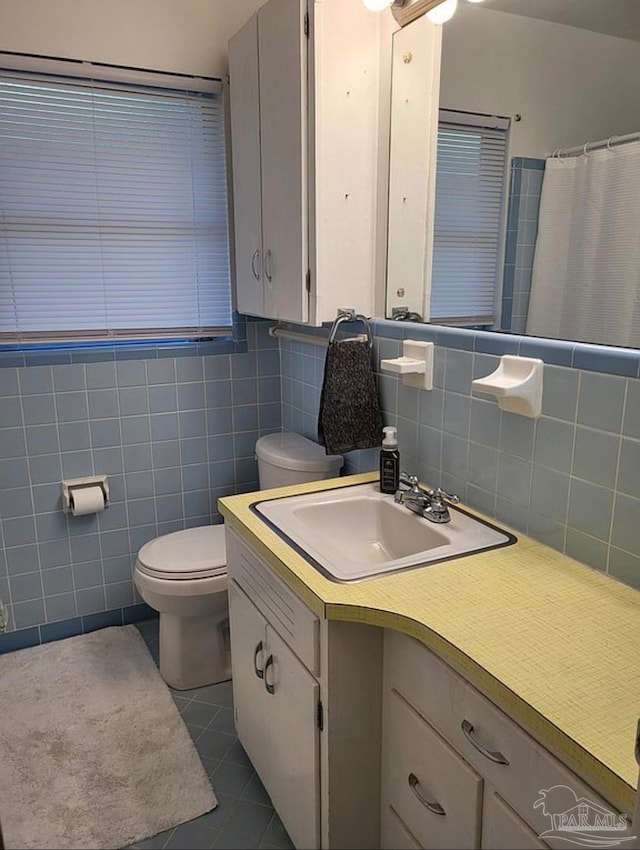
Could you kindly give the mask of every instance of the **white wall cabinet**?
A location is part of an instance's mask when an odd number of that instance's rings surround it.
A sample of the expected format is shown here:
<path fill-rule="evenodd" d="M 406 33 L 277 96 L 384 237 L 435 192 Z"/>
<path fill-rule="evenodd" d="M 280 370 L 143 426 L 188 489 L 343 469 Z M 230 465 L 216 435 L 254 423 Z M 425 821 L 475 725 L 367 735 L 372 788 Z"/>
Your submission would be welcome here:
<path fill-rule="evenodd" d="M 229 43 L 231 134 L 235 242 L 236 306 L 241 313 L 317 325 L 335 318 L 338 307 L 352 307 L 367 315 L 373 314 L 378 173 L 379 91 L 381 49 L 380 16 L 370 14 L 358 0 L 268 0 Z"/>
<path fill-rule="evenodd" d="M 544 806 L 534 806 L 542 789 L 565 788 L 565 800 L 586 800 L 593 810 L 614 811 L 598 795 L 493 704 L 419 642 L 396 632 L 386 631 L 384 655 L 382 779 L 381 828 L 383 849 L 396 846 L 385 842 L 397 835 L 408 834 L 419 847 L 485 848 L 495 850 L 504 848 L 567 847 L 567 837 L 541 835 L 552 828 Z M 615 835 L 622 843 L 632 834 L 630 828 Z"/>

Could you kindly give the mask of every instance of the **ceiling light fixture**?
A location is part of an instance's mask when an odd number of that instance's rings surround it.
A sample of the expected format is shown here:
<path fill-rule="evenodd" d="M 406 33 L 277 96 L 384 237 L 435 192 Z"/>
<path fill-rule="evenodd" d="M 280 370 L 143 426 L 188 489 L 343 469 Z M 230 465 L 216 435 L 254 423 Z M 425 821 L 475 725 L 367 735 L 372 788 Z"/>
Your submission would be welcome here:
<path fill-rule="evenodd" d="M 425 14 L 435 24 L 443 24 L 450 20 L 457 10 L 458 0 L 361 0 L 366 8 L 374 12 L 380 12 L 390 7 L 397 21 L 403 26 Z M 485 0 L 467 0 L 472 3 L 481 3 Z"/>

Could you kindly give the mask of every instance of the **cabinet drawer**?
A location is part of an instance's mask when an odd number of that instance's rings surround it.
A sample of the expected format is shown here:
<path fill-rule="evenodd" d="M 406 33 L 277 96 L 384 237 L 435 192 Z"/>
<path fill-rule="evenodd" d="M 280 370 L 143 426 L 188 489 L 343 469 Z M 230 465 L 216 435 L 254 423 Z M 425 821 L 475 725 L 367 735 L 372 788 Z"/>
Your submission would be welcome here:
<path fill-rule="evenodd" d="M 588 821 L 594 822 L 596 812 L 618 814 L 585 783 L 498 708 L 471 686 L 467 684 L 461 716 L 451 743 L 516 810 L 538 836 L 552 828 L 552 818 L 548 811 L 571 812 L 578 818 L 580 802 L 587 806 L 583 813 Z M 565 838 L 545 838 L 551 847 L 567 847 Z M 631 828 L 616 833 L 614 837 L 620 839 L 631 836 Z M 509 764 L 502 764 L 492 759 L 502 757 Z"/>
<path fill-rule="evenodd" d="M 391 806 L 423 848 L 473 848 L 479 846 L 482 780 L 470 766 L 466 764 L 431 726 L 423 720 L 396 691 L 385 694 L 384 717 L 385 739 L 383 743 L 383 809 Z"/>
<path fill-rule="evenodd" d="M 439 731 L 451 746 L 499 792 L 538 835 L 550 829 L 552 824 L 548 810 L 557 804 L 564 805 L 559 795 L 565 794 L 567 811 L 582 798 L 592 805 L 589 811 L 613 812 L 612 808 L 580 779 L 489 700 L 418 641 L 395 632 L 388 631 L 385 636 L 385 693 L 394 687 L 431 724 Z M 551 791 L 548 807 L 540 803 L 534 808 L 536 801 L 541 800 L 541 790 Z M 566 846 L 566 841 L 544 838 L 550 846 Z M 631 835 L 629 826 L 626 831 L 615 832 L 622 839 Z M 555 786 L 566 786 L 564 791 L 554 792 Z"/>
<path fill-rule="evenodd" d="M 549 847 L 538 836 L 498 794 L 486 785 L 483 807 L 482 832 L 482 842 L 481 847 L 485 850 L 511 850 L 515 848 L 522 850 L 532 850 Z"/>
<path fill-rule="evenodd" d="M 228 576 L 236 581 L 258 609 L 311 672 L 318 676 L 320 672 L 319 653 L 319 618 L 298 598 L 260 557 L 231 529 L 225 528 Z"/>

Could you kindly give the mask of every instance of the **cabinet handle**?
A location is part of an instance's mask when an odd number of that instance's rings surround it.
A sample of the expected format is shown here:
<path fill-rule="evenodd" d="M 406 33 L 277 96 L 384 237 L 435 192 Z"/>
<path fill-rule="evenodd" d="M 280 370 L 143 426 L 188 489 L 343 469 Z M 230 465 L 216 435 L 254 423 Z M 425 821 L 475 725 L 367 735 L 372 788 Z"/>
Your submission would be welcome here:
<path fill-rule="evenodd" d="M 255 674 L 258 678 L 262 679 L 264 676 L 264 669 L 258 666 L 258 657 L 263 651 L 263 644 L 261 640 L 256 647 L 254 653 L 254 668 Z"/>
<path fill-rule="evenodd" d="M 265 258 L 264 267 L 265 275 L 270 283 L 272 280 L 272 250 L 269 248 L 265 254 Z"/>
<path fill-rule="evenodd" d="M 264 669 L 264 676 L 265 688 L 270 694 L 274 694 L 275 688 L 273 684 L 270 684 L 267 678 L 267 673 L 270 667 L 273 667 L 274 662 L 273 655 L 269 655 L 266 663 Z"/>
<path fill-rule="evenodd" d="M 256 261 L 259 260 L 260 252 L 257 248 L 252 255 L 251 264 L 251 268 L 254 278 L 259 282 L 260 276 L 259 268 L 257 271 L 256 269 Z"/>
<path fill-rule="evenodd" d="M 419 786 L 420 785 L 419 780 L 412 772 L 408 776 L 408 781 L 412 791 L 419 801 L 431 812 L 436 815 L 445 816 L 446 812 L 439 803 L 430 801 L 421 793 Z"/>
<path fill-rule="evenodd" d="M 474 726 L 465 719 L 462 722 L 461 727 L 465 736 L 474 747 L 477 750 L 488 759 L 495 763 L 503 765 L 509 765 L 510 763 L 508 759 L 499 751 L 490 751 L 480 744 L 474 737 Z"/>

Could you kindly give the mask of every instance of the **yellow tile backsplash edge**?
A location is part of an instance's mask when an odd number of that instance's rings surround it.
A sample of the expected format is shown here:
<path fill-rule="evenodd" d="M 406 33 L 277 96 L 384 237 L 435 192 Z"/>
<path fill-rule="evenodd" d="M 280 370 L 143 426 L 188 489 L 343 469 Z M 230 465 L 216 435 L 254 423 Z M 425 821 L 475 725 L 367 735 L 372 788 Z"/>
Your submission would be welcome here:
<path fill-rule="evenodd" d="M 635 729 L 640 710 L 640 593 L 521 534 L 513 546 L 349 584 L 336 583 L 323 576 L 251 511 L 251 505 L 260 499 L 375 481 L 376 474 L 367 473 L 261 492 L 221 498 L 218 505 L 227 523 L 239 532 L 314 612 L 328 619 L 362 623 L 394 629 L 417 638 L 475 686 L 619 810 L 632 812 L 639 771 L 634 756 Z"/>

